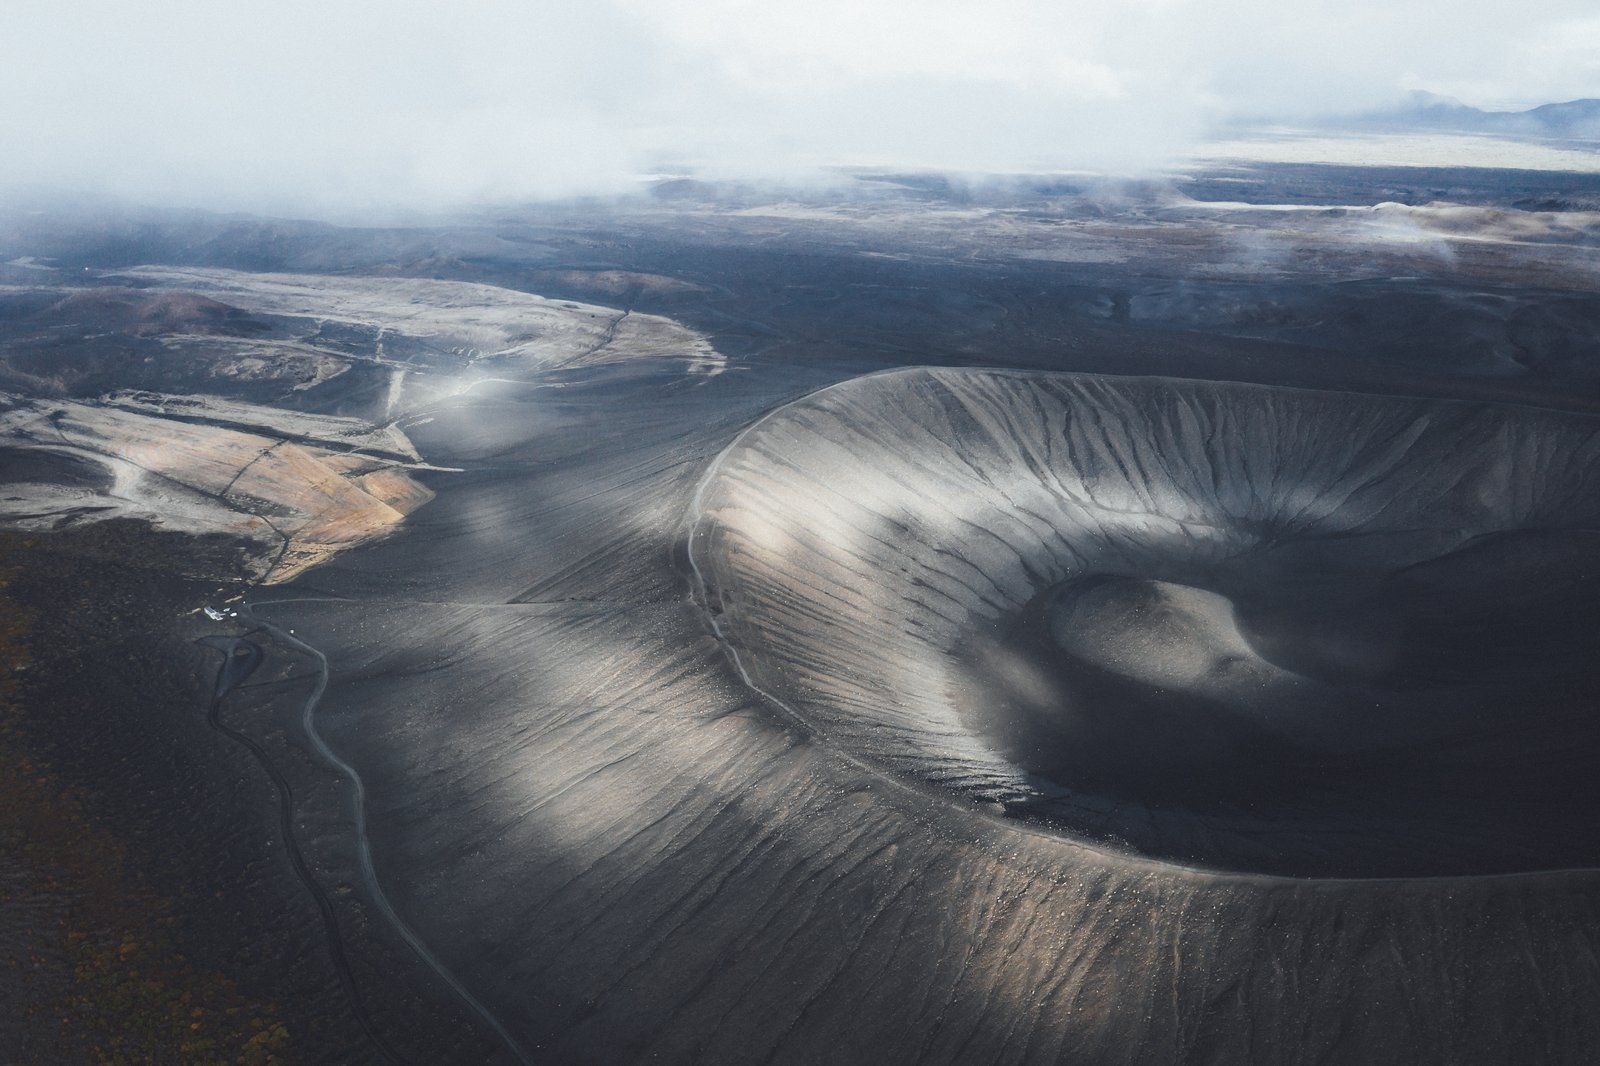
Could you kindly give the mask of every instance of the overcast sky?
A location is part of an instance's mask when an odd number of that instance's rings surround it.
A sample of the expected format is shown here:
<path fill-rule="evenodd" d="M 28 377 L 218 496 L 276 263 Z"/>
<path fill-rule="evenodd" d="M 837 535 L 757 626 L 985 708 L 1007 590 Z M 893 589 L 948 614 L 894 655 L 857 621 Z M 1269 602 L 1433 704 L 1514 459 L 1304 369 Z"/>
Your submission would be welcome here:
<path fill-rule="evenodd" d="M 1435 90 L 1484 106 L 1509 107 L 1600 94 L 1600 14 L 1593 0 L 1088 0 L 459 0 L 358 2 L 278 0 L 5 0 L 0 15 L 0 189 L 39 185 L 214 207 L 318 212 L 373 205 L 434 206 L 466 201 L 613 191 L 656 169 L 683 161 L 723 174 L 796 175 L 823 164 L 858 163 L 981 171 L 1150 168 L 1180 154 L 1221 117 L 1347 112 L 1381 105 L 1409 88 Z"/>

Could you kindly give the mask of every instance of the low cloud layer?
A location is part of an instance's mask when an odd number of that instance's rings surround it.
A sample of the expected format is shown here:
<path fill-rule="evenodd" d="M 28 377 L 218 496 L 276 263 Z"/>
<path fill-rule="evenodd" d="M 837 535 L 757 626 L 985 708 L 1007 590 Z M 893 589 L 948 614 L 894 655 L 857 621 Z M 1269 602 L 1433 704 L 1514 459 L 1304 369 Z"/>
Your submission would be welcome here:
<path fill-rule="evenodd" d="M 1600 22 L 1588 0 L 1264 3 L 1259 0 L 879 0 L 572 0 L 537 2 L 232 3 L 9 0 L 0 39 L 0 189 L 59 188 L 210 207 L 329 213 L 368 207 L 435 207 L 476 200 L 618 192 L 642 174 L 685 164 L 713 173 L 787 177 L 841 162 L 993 172 L 1039 169 L 1147 170 L 1181 155 L 1222 119 L 1336 113 L 1378 106 L 1415 87 L 1450 93 L 1489 107 L 1600 94 Z"/>

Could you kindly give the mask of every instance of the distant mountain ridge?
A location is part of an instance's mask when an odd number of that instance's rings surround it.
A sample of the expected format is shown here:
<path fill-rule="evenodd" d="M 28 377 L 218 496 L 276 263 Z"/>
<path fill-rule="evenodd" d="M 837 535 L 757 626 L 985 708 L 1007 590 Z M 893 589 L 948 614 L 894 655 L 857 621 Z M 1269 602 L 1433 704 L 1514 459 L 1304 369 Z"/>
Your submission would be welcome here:
<path fill-rule="evenodd" d="M 1442 95 L 1419 91 L 1413 93 L 1399 106 L 1333 121 L 1329 125 L 1375 132 L 1429 131 L 1490 134 L 1582 140 L 1600 140 L 1600 99 L 1586 98 L 1546 104 L 1522 111 L 1483 110 Z"/>

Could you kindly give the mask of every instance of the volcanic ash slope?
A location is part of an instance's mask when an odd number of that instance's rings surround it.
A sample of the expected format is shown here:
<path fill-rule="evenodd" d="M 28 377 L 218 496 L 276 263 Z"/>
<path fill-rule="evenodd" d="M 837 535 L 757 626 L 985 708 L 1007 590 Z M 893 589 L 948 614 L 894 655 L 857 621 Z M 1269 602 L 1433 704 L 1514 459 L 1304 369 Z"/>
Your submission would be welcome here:
<path fill-rule="evenodd" d="M 410 534 L 348 551 L 316 573 L 406 599 L 314 599 L 253 606 L 327 657 L 327 688 L 315 714 L 326 739 L 362 773 L 375 867 L 398 913 L 524 1045 L 551 1062 L 1229 1064 L 1590 1062 L 1600 1041 L 1600 871 L 1533 869 L 1561 856 L 1516 854 L 1517 837 L 1465 833 L 1420 799 L 1436 765 L 1464 766 L 1454 798 L 1533 835 L 1558 785 L 1581 816 L 1588 751 L 1576 712 L 1590 686 L 1569 638 L 1533 617 L 1553 600 L 1584 638 L 1582 547 L 1594 449 L 1588 423 L 1508 410 L 1171 382 L 922 371 L 859 379 L 780 408 L 725 449 L 700 483 L 690 555 L 752 680 L 785 699 L 813 736 L 754 696 L 668 575 L 672 527 L 708 455 L 781 394 L 752 374 L 724 374 L 684 390 L 606 378 L 562 391 L 570 415 L 606 411 L 615 429 L 571 452 L 572 421 L 532 417 L 545 394 L 468 395 L 416 441 L 433 462 L 463 462 L 460 427 L 481 421 L 499 438 L 492 480 L 445 479 Z M 1251 735 L 1302 752 L 1309 793 L 1248 772 Z M 1277 863 L 1347 875 L 1374 871 L 1395 873 L 1413 859 L 1473 876 L 1339 879 L 1265 876 Z M 1390 703 L 1387 729 L 1336 727 L 1369 689 Z M 1486 602 L 1520 617 L 1493 642 L 1472 636 Z M 1407 814 L 1380 821 L 1358 803 L 1363 772 L 1379 775 L 1375 803 Z M 251 689 L 298 721 L 305 690 Z M 1096 845 L 1105 823 L 1141 856 Z M 1526 532 L 1470 537 L 1504 519 Z M 969 809 L 999 799 L 1016 818 Z M 1253 810 L 1281 829 L 1253 835 Z"/>

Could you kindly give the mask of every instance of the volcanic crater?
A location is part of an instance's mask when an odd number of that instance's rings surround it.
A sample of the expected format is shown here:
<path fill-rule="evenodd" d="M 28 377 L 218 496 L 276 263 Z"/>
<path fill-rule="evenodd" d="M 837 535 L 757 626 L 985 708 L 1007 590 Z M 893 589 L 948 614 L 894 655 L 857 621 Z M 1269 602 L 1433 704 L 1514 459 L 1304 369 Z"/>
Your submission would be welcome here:
<path fill-rule="evenodd" d="M 1376 878 L 1499 874 L 1600 864 L 1600 707 L 1600 493 L 1600 419 L 1508 406 L 1170 379 L 918 368 L 854 379 L 777 409 L 738 438 L 708 471 L 690 518 L 689 553 L 703 600 L 745 679 L 824 742 L 870 766 L 1073 840 L 1164 863 L 1293 877 Z"/>

